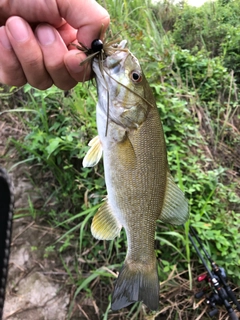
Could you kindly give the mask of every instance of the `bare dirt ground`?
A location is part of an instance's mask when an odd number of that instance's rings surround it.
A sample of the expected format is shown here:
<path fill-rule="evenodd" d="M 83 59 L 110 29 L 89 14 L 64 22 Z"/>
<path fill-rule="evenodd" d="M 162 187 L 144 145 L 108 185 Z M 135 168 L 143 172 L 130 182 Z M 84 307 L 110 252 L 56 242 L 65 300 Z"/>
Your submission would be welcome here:
<path fill-rule="evenodd" d="M 4 311 L 4 319 L 20 320 L 31 319 L 37 319 L 62 320 L 67 318 L 67 307 L 69 303 L 69 295 L 64 287 L 64 284 L 67 274 L 62 271 L 61 264 L 57 255 L 52 254 L 47 258 L 44 257 L 44 248 L 54 241 L 56 238 L 52 229 L 27 221 L 25 218 L 16 220 L 14 224 L 11 255 L 10 259 L 7 292 Z"/>
<path fill-rule="evenodd" d="M 10 261 L 3 319 L 20 320 L 32 319 L 37 320 L 41 320 L 45 319 L 52 320 L 62 320 L 67 318 L 67 314 L 69 301 L 69 294 L 64 285 L 67 274 L 62 269 L 62 264 L 56 253 L 52 253 L 46 257 L 45 249 L 56 240 L 56 232 L 49 227 L 42 224 L 38 224 L 31 218 L 20 218 L 15 220 L 14 219 Z M 11 170 L 11 176 L 14 184 L 15 194 L 15 215 L 26 214 L 25 210 L 29 207 L 28 201 L 30 197 L 34 207 L 40 207 L 43 201 L 41 192 L 33 186 L 30 177 L 29 167 L 23 164 L 20 164 Z M 14 116 L 3 114 L 0 118 L 0 165 L 8 169 L 12 168 L 18 161 L 16 151 L 8 142 L 9 137 L 19 138 L 25 134 L 23 126 L 20 127 Z M 3 110 L 4 101 L 0 102 L 0 110 Z"/>

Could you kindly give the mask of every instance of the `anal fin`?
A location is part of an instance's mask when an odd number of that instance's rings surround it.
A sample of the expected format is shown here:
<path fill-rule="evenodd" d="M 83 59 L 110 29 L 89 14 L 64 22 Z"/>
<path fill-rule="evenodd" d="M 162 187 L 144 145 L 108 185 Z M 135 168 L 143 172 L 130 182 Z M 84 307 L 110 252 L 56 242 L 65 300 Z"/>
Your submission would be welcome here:
<path fill-rule="evenodd" d="M 112 210 L 108 202 L 106 201 L 98 210 L 92 221 L 91 230 L 92 234 L 96 239 L 105 240 L 111 240 L 118 236 L 119 236 L 122 226 L 112 213 Z"/>
<path fill-rule="evenodd" d="M 83 167 L 92 167 L 96 165 L 100 160 L 102 155 L 102 147 L 101 142 L 98 135 L 90 141 L 88 145 L 91 147 L 88 151 L 83 160 Z"/>
<path fill-rule="evenodd" d="M 181 190 L 175 183 L 170 173 L 168 171 L 167 176 L 167 183 L 165 197 L 163 206 L 162 211 L 159 217 L 159 219 L 165 223 L 169 223 L 175 225 L 179 225 L 184 224 L 187 220 L 189 216 L 187 199 L 185 198 L 184 194 Z"/>

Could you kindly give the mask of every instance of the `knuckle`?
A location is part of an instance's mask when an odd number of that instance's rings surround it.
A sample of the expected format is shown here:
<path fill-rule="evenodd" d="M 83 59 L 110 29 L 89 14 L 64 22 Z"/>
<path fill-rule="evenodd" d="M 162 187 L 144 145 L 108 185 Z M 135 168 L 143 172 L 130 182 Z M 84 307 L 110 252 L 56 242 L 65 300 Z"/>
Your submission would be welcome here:
<path fill-rule="evenodd" d="M 24 57 L 24 61 L 22 61 L 22 64 L 25 65 L 26 68 L 38 69 L 39 68 L 43 65 L 43 59 L 41 54 L 29 55 L 31 54 L 26 54 Z"/>
<path fill-rule="evenodd" d="M 64 64 L 63 61 L 57 61 L 53 64 L 48 64 L 46 68 L 48 72 L 52 78 L 55 85 L 62 90 L 68 90 L 73 88 L 77 83 L 77 81 L 71 77 Z"/>
<path fill-rule="evenodd" d="M 16 71 L 14 74 L 8 72 L 0 71 L 0 83 L 5 84 L 10 86 L 14 86 L 19 87 L 25 85 L 27 82 L 27 80 L 24 74 L 23 73 L 19 74 L 19 71 L 16 75 Z"/>
<path fill-rule="evenodd" d="M 49 88 L 52 86 L 53 82 L 50 76 L 45 67 L 42 55 L 41 54 L 29 55 L 29 54 L 24 57 L 24 63 L 22 60 L 22 66 L 25 74 L 30 85 L 40 90 L 44 90 Z"/>
<path fill-rule="evenodd" d="M 57 58 L 54 62 L 54 60 L 51 61 L 45 60 L 45 64 L 47 69 L 50 73 L 64 68 L 64 65 L 63 60 L 61 60 L 57 61 Z"/>
<path fill-rule="evenodd" d="M 53 82 L 51 78 L 46 78 L 48 79 L 44 79 L 41 81 L 37 82 L 29 81 L 29 83 L 31 86 L 40 90 L 45 90 L 49 88 L 53 85 Z"/>

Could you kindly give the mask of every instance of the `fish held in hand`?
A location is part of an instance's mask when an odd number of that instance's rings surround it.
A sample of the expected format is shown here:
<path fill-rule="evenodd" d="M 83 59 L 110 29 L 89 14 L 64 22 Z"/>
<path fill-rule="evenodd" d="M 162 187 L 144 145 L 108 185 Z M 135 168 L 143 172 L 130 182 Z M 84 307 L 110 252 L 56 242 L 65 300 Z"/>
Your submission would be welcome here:
<path fill-rule="evenodd" d="M 117 310 L 127 306 L 137 301 L 142 301 L 152 310 L 157 310 L 159 306 L 159 283 L 157 269 L 157 263 L 154 248 L 154 242 L 156 222 L 159 219 L 166 223 L 181 225 L 188 219 L 188 205 L 183 193 L 174 182 L 169 172 L 164 135 L 162 126 L 154 96 L 137 59 L 126 47 L 126 41 L 122 40 L 114 52 L 101 61 L 93 59 L 93 70 L 96 76 L 98 94 L 97 117 L 98 136 L 90 142 L 90 148 L 83 162 L 83 166 L 93 166 L 98 162 L 103 151 L 105 178 L 108 195 L 106 200 L 93 218 L 91 229 L 93 236 L 98 239 L 112 240 L 119 235 L 122 227 L 125 229 L 128 243 L 127 254 L 121 271 L 116 281 L 112 299 L 111 310 Z"/>

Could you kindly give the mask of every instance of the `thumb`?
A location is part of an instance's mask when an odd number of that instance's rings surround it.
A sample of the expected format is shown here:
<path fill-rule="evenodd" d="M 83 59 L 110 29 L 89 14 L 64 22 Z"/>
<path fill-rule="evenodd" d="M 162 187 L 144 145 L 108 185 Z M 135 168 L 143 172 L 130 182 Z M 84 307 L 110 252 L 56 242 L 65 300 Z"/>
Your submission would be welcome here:
<path fill-rule="evenodd" d="M 77 35 L 77 39 L 90 48 L 91 43 L 94 39 L 99 38 L 101 29 L 104 34 L 109 25 L 110 21 L 110 17 L 107 11 L 100 5 L 94 0 L 73 0 L 69 1 L 63 0 L 57 0 L 58 9 L 62 17 L 74 28 L 78 30 Z"/>

